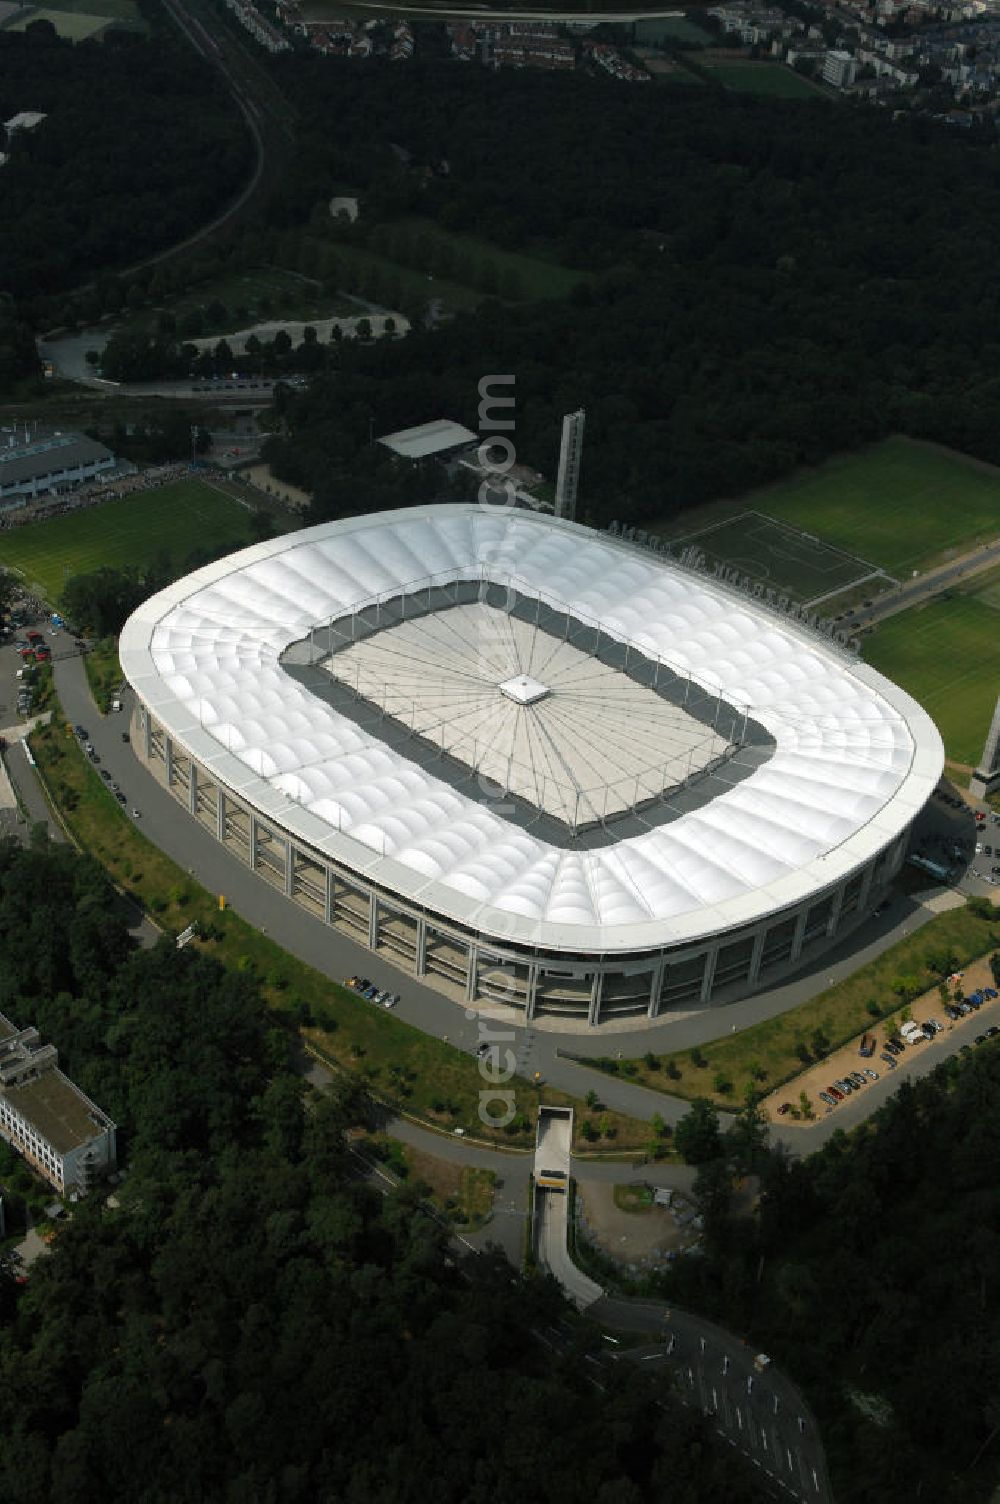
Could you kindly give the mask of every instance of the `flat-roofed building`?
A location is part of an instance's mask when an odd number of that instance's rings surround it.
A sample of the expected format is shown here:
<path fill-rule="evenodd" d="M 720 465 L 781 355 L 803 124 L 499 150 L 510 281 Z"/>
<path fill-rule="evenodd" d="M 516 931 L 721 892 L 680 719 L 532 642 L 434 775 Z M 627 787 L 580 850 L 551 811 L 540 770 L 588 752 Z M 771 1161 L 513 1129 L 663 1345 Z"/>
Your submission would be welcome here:
<path fill-rule="evenodd" d="M 399 457 L 416 461 L 436 456 L 477 442 L 477 435 L 462 425 L 451 420 L 437 420 L 379 437 L 378 442 Z"/>
<path fill-rule="evenodd" d="M 43 1045 L 36 1027 L 19 1029 L 0 1013 L 0 1134 L 61 1194 L 86 1193 L 95 1181 L 116 1167 L 116 1126 L 58 1067 L 58 1052 L 53 1045 Z"/>
<path fill-rule="evenodd" d="M 120 465 L 114 454 L 104 445 L 82 434 L 65 431 L 0 448 L 0 509 L 19 506 L 40 495 L 68 491 L 81 484 L 117 470 L 135 470 L 133 465 Z"/>

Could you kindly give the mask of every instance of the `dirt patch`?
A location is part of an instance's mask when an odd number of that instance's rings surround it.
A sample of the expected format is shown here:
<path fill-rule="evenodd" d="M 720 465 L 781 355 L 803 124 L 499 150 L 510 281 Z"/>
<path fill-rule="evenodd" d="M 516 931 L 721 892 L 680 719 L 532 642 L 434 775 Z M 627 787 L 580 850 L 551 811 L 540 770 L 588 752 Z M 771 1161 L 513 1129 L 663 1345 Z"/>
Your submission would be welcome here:
<path fill-rule="evenodd" d="M 635 1274 L 665 1266 L 680 1252 L 692 1247 L 700 1237 L 700 1220 L 693 1202 L 681 1193 L 673 1192 L 670 1207 L 651 1203 L 643 1206 L 641 1197 L 619 1195 L 625 1188 L 597 1181 L 577 1184 L 576 1209 L 578 1234 L 605 1256 Z"/>

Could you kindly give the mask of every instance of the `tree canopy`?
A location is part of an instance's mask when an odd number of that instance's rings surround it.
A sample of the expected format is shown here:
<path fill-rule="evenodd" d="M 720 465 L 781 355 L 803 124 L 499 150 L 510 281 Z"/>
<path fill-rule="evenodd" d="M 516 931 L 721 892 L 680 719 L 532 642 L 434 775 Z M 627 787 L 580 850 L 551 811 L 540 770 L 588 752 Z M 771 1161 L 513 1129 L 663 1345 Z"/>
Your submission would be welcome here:
<path fill-rule="evenodd" d="M 97 1193 L 75 1207 L 48 1257 L 35 1262 L 25 1288 L 0 1261 L 0 1494 L 10 1504 L 93 1504 L 174 1504 L 181 1499 L 312 1504 L 317 1499 L 493 1504 L 498 1492 L 550 1504 L 635 1504 L 667 1497 L 679 1504 L 718 1498 L 749 1504 L 758 1488 L 745 1465 L 711 1442 L 706 1423 L 633 1365 L 610 1365 L 600 1393 L 591 1382 L 584 1335 L 560 1357 L 534 1335 L 568 1313 L 552 1281 L 517 1277 L 499 1254 L 456 1261 L 445 1231 L 406 1189 L 385 1199 L 361 1176 L 345 1135 L 370 1109 L 350 1082 L 323 1096 L 309 1095 L 288 1065 L 288 1038 L 271 1027 L 255 975 L 225 970 L 200 946 L 135 948 L 116 917 L 117 899 L 92 863 L 63 848 L 21 849 L 0 840 L 0 974 L 3 1004 L 18 1022 L 33 1021 L 59 1048 L 67 1070 L 118 1122 L 129 1175 L 109 1204 Z"/>

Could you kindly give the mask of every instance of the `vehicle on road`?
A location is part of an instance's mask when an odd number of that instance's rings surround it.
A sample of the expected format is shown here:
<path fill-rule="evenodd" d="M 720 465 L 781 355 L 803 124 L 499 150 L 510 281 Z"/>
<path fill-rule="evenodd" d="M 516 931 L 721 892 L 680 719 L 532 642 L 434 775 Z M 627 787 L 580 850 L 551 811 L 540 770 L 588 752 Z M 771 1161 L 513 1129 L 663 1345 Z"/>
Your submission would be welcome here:
<path fill-rule="evenodd" d="M 834 1097 L 826 1091 L 820 1091 L 819 1096 L 821 1101 L 831 1108 L 835 1107 L 837 1103 Z"/>

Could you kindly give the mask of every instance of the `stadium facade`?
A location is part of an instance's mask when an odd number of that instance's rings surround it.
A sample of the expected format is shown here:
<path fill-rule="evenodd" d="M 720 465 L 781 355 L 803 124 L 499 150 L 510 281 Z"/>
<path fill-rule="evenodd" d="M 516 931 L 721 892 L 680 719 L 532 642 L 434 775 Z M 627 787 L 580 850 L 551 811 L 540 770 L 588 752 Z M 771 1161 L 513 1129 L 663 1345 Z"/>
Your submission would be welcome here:
<path fill-rule="evenodd" d="M 121 664 L 136 693 L 133 746 L 182 806 L 260 877 L 325 922 L 468 1004 L 510 1003 L 532 1019 L 580 1027 L 730 1001 L 776 981 L 844 935 L 870 912 L 903 862 L 911 826 L 942 775 L 943 749 L 935 725 L 908 695 L 834 644 L 723 584 L 621 541 L 556 518 L 465 505 L 427 507 L 331 523 L 254 546 L 195 572 L 142 604 L 121 637 Z"/>

